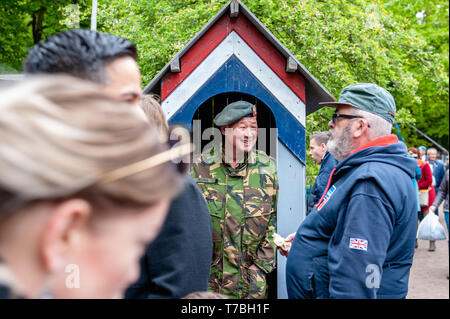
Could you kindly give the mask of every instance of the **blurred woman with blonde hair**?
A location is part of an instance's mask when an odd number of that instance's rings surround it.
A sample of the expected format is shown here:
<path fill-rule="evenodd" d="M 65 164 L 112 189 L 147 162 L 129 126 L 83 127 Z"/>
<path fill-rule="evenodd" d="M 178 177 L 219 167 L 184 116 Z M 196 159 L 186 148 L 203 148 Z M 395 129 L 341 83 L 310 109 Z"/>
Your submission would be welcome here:
<path fill-rule="evenodd" d="M 0 289 L 3 299 L 18 296 L 29 298 L 112 298 L 121 297 L 126 287 L 139 277 L 138 262 L 147 244 L 156 237 L 165 218 L 170 201 L 181 191 L 183 167 L 175 165 L 171 160 L 190 153 L 189 145 L 184 145 L 170 149 L 168 145 L 159 142 L 157 132 L 149 126 L 138 110 L 116 101 L 107 95 L 95 84 L 65 76 L 32 79 L 0 93 L 0 251 Z"/>

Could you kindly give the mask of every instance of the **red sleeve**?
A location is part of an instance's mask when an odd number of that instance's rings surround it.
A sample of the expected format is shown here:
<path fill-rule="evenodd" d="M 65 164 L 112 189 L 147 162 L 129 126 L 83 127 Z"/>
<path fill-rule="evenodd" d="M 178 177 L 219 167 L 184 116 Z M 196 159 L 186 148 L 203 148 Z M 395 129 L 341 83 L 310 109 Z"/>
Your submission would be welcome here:
<path fill-rule="evenodd" d="M 432 174 L 431 169 L 428 163 L 426 163 L 421 166 L 422 178 L 418 181 L 419 189 L 426 189 L 432 185 Z"/>

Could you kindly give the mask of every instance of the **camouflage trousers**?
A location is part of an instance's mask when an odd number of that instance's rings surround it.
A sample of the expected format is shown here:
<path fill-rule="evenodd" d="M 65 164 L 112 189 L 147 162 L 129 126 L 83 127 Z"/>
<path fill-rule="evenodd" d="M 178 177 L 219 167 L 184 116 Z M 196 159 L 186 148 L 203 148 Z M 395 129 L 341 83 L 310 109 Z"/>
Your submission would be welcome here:
<path fill-rule="evenodd" d="M 223 279 L 222 280 L 217 272 L 210 275 L 208 291 L 224 294 L 231 298 L 250 299 L 263 299 L 267 298 L 267 291 L 268 287 L 266 279 L 266 274 L 260 269 L 253 269 L 246 267 L 241 267 L 240 272 L 242 280 L 241 284 L 237 282 L 238 277 L 222 273 Z"/>

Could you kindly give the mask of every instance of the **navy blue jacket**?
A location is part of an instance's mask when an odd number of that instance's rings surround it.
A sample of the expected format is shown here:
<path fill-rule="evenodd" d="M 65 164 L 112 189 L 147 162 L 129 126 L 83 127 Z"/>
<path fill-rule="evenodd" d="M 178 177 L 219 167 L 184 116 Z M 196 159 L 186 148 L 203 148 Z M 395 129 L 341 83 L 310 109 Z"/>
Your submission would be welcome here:
<path fill-rule="evenodd" d="M 139 280 L 126 291 L 125 298 L 130 299 L 142 298 L 159 299 L 165 298 L 178 299 L 183 297 L 192 292 L 207 290 L 212 254 L 212 228 L 209 210 L 203 196 L 196 184 L 191 177 L 187 177 L 185 188 L 171 204 L 166 220 L 158 237 L 147 247 L 145 255 L 141 259 L 140 264 L 141 272 Z"/>
<path fill-rule="evenodd" d="M 333 169 L 337 166 L 338 162 L 334 157 L 334 156 L 327 151 L 321 163 L 321 167 L 315 182 L 316 186 L 314 196 L 314 204 L 318 203 L 327 185 L 329 177 Z"/>
<path fill-rule="evenodd" d="M 406 146 L 398 141 L 395 136 L 389 135 L 391 145 L 383 146 L 375 146 L 360 150 L 348 157 L 338 164 L 332 175 L 329 189 L 326 196 L 301 224 L 294 239 L 287 261 L 286 272 L 286 281 L 289 298 L 403 298 L 407 295 L 409 274 L 413 259 L 417 226 L 417 200 L 412 180 L 415 176 L 416 161 L 408 156 Z"/>
<path fill-rule="evenodd" d="M 436 160 L 432 162 L 430 161 L 428 162 L 431 167 L 432 165 L 433 176 L 435 180 L 435 188 L 438 189 L 441 183 L 445 173 L 444 168 L 444 166 L 442 162 Z"/>

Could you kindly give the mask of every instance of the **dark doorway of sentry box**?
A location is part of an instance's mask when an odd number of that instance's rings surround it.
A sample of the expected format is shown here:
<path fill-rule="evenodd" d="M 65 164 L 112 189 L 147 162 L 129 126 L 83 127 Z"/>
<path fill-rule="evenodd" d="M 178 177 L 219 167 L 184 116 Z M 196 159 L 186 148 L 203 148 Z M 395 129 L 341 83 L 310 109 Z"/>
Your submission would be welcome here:
<path fill-rule="evenodd" d="M 236 92 L 227 92 L 212 97 L 199 106 L 193 117 L 193 121 L 200 120 L 201 132 L 201 137 L 206 129 L 214 127 L 213 118 L 219 113 L 229 104 L 241 100 L 256 104 L 258 128 L 259 128 L 258 137 L 257 148 L 262 150 L 269 155 L 276 159 L 277 146 L 276 122 L 271 110 L 265 104 L 255 97 L 248 94 Z M 208 143 L 210 143 L 213 137 L 208 135 L 205 135 L 201 142 L 200 150 L 203 150 Z M 192 127 L 196 127 L 194 123 Z"/>
<path fill-rule="evenodd" d="M 224 107 L 233 102 L 239 101 L 241 100 L 256 104 L 258 128 L 259 127 L 257 147 L 261 146 L 265 152 L 276 160 L 277 156 L 277 143 L 278 137 L 276 133 L 276 123 L 272 112 L 268 106 L 252 95 L 236 92 L 227 92 L 212 97 L 199 106 L 193 117 L 193 121 L 200 120 L 201 130 L 201 137 L 205 130 L 215 126 L 213 122 L 214 117 L 224 109 Z M 277 299 L 277 271 L 275 268 L 271 273 L 267 275 L 268 291 L 268 299 Z M 203 150 L 207 144 L 211 142 L 213 136 L 207 136 L 208 139 L 201 139 L 201 150 Z M 261 129 L 265 129 L 265 134 L 260 134 L 262 133 Z M 261 141 L 260 139 L 265 139 L 265 141 Z"/>

